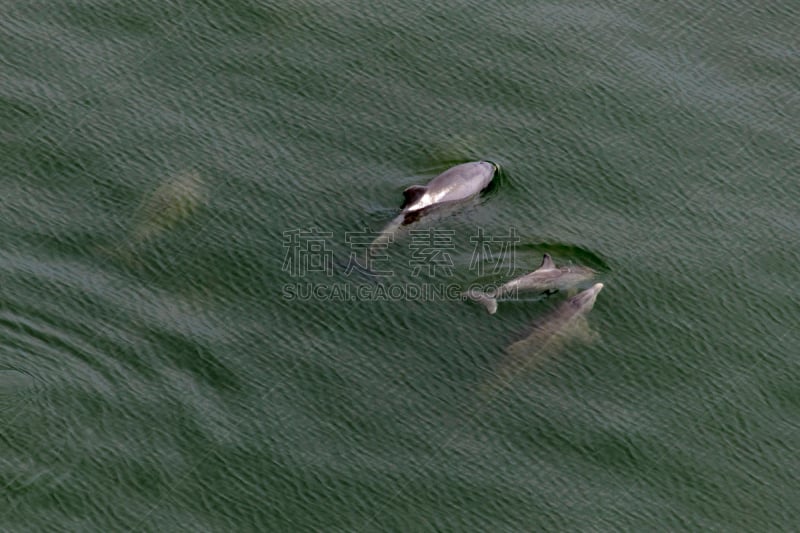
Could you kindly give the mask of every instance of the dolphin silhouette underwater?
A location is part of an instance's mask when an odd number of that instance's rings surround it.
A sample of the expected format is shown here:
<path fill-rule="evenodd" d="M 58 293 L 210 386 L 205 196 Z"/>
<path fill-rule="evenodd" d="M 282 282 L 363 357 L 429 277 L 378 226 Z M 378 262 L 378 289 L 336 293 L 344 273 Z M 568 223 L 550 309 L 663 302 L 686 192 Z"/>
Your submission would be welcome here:
<path fill-rule="evenodd" d="M 446 205 L 453 205 L 472 198 L 488 187 L 498 169 L 496 164 L 485 161 L 478 161 L 459 164 L 438 175 L 426 185 L 413 185 L 403 190 L 404 200 L 401 206 L 401 213 L 384 228 L 370 246 L 371 253 L 378 247 L 385 245 L 392 241 L 396 231 L 415 222 L 421 217 L 436 208 Z"/>
<path fill-rule="evenodd" d="M 590 329 L 585 315 L 593 308 L 598 294 L 604 287 L 604 283 L 596 283 L 591 287 L 564 301 L 545 316 L 535 321 L 529 334 L 524 338 L 508 346 L 506 350 L 507 356 L 496 370 L 490 383 L 496 386 L 505 386 L 519 373 L 541 362 L 560 349 L 568 342 L 578 339 L 588 342 L 594 341 L 599 335 Z"/>
<path fill-rule="evenodd" d="M 136 257 L 145 245 L 155 240 L 184 223 L 196 214 L 208 202 L 208 195 L 204 181 L 200 174 L 193 170 L 189 170 L 164 178 L 156 188 L 143 198 L 133 217 L 127 237 L 112 246 L 98 246 L 98 251 L 118 259 L 122 259 L 131 264 L 136 263 Z"/>
<path fill-rule="evenodd" d="M 568 266 L 557 267 L 549 254 L 545 253 L 540 266 L 534 271 L 508 281 L 493 291 L 487 292 L 476 290 L 469 291 L 466 295 L 471 299 L 484 305 L 490 314 L 494 314 L 497 309 L 497 300 L 505 296 L 512 295 L 516 296 L 520 291 L 539 292 L 566 290 L 573 288 L 583 282 L 593 278 L 596 272 L 588 267 L 570 265 Z"/>

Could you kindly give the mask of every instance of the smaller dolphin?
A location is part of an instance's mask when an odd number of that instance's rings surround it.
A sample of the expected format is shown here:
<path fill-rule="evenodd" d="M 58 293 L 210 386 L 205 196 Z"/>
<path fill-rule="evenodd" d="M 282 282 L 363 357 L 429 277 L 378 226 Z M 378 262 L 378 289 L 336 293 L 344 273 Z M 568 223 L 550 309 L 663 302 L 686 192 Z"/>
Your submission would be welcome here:
<path fill-rule="evenodd" d="M 414 222 L 434 208 L 445 205 L 450 205 L 474 197 L 490 184 L 498 168 L 495 164 L 484 161 L 477 161 L 457 165 L 438 175 L 426 185 L 413 185 L 403 190 L 404 200 L 401 206 L 402 212 L 382 230 L 370 247 L 371 251 L 392 241 L 395 231 Z"/>
<path fill-rule="evenodd" d="M 507 349 L 508 356 L 497 371 L 493 383 L 503 386 L 509 383 L 515 375 L 543 360 L 558 350 L 570 340 L 577 338 L 587 341 L 594 341 L 598 334 L 590 330 L 585 315 L 593 308 L 598 294 L 604 287 L 603 283 L 597 283 L 591 287 L 564 301 L 549 314 L 534 323 L 531 333 L 525 338 L 510 345 Z"/>
<path fill-rule="evenodd" d="M 568 290 L 587 280 L 593 278 L 596 272 L 588 267 L 576 266 L 567 266 L 557 267 L 549 254 L 544 254 L 541 265 L 534 271 L 511 280 L 489 293 L 473 290 L 467 293 L 468 297 L 484 305 L 490 314 L 494 314 L 497 309 L 497 299 L 507 295 L 516 295 L 520 291 L 534 291 L 539 292 L 563 290 Z"/>

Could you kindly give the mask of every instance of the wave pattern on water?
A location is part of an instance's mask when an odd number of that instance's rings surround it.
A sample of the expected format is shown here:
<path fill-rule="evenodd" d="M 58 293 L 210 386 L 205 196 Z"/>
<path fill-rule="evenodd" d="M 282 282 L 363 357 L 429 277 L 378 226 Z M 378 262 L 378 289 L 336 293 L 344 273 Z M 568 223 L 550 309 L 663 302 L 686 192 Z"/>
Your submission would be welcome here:
<path fill-rule="evenodd" d="M 385 5 L 310 0 L 281 6 L 238 0 L 223 4 L 81 2 L 17 5 L 0 22 L 6 69 L 0 91 L 0 363 L 1 521 L 6 529 L 149 530 L 604 530 L 791 529 L 798 521 L 793 444 L 798 438 L 797 346 L 798 174 L 796 5 L 790 2 L 647 5 L 623 0 L 593 7 L 568 1 L 545 4 L 511 2 Z M 566 295 L 509 303 L 493 318 L 471 303 L 458 300 L 287 298 L 287 283 L 376 287 L 376 282 L 342 272 L 349 253 L 346 233 L 382 227 L 398 213 L 403 190 L 459 162 L 488 159 L 503 167 L 494 189 L 460 209 L 417 226 L 453 232 L 452 272 L 414 275 L 410 234 L 391 244 L 384 266 L 395 271 L 387 284 L 500 282 L 512 273 L 476 272 L 470 235 L 518 234 L 513 274 L 536 266 L 543 253 L 596 269 L 606 286 L 587 320 L 598 341 L 570 344 L 493 395 L 481 394 L 511 344 Z M 302 275 L 285 269 L 292 230 L 328 231 L 326 264 Z"/>

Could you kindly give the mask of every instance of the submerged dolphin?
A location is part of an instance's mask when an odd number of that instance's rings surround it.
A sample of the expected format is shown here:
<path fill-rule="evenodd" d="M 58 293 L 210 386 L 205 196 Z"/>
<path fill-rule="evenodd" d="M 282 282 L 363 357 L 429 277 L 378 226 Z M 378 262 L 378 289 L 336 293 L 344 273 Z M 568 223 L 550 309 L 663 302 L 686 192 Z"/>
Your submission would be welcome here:
<path fill-rule="evenodd" d="M 597 283 L 591 287 L 566 300 L 543 318 L 534 323 L 532 331 L 527 337 L 510 345 L 507 349 L 508 356 L 497 371 L 493 382 L 502 385 L 507 384 L 517 373 L 538 363 L 556 351 L 568 341 L 577 338 L 587 341 L 593 341 L 598 335 L 589 329 L 585 316 L 594 306 L 597 296 L 604 286 L 602 283 Z"/>
<path fill-rule="evenodd" d="M 387 244 L 392 241 L 395 231 L 414 222 L 433 208 L 447 204 L 453 204 L 474 197 L 490 184 L 498 167 L 492 163 L 484 161 L 459 164 L 449 169 L 437 176 L 426 185 L 412 185 L 403 191 L 404 199 L 401 213 L 385 227 L 373 242 L 370 249 L 374 250 L 377 246 Z"/>
<path fill-rule="evenodd" d="M 595 271 L 587 267 L 577 266 L 567 266 L 557 267 L 549 254 L 544 254 L 541 265 L 534 271 L 511 280 L 489 293 L 476 290 L 470 291 L 467 296 L 485 306 L 490 314 L 494 314 L 497 309 L 497 299 L 507 295 L 515 295 L 521 291 L 533 291 L 540 292 L 571 289 L 581 283 L 590 279 L 595 275 Z"/>
<path fill-rule="evenodd" d="M 167 177 L 149 194 L 143 198 L 136 212 L 127 238 L 112 247 L 99 246 L 99 251 L 130 262 L 134 260 L 142 246 L 159 238 L 192 217 L 209 200 L 204 180 L 196 171 L 187 171 Z"/>
<path fill-rule="evenodd" d="M 137 222 L 131 233 L 130 241 L 134 245 L 138 245 L 148 241 L 171 229 L 190 217 L 206 200 L 206 190 L 201 176 L 197 172 L 191 171 L 174 175 L 166 179 L 142 201 L 137 214 Z"/>

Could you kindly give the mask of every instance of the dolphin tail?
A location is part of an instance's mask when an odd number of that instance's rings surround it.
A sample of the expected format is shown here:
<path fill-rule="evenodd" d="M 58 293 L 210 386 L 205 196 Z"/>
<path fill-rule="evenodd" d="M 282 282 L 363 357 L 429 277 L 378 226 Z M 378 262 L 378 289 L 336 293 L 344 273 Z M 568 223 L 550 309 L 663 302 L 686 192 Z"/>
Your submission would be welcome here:
<path fill-rule="evenodd" d="M 492 315 L 496 313 L 498 304 L 496 299 L 488 294 L 477 290 L 472 290 L 467 295 L 470 299 L 476 302 L 480 303 L 487 309 L 488 313 Z"/>
<path fill-rule="evenodd" d="M 383 228 L 370 245 L 369 250 L 370 258 L 381 254 L 381 251 L 385 251 L 392 242 L 394 242 L 396 235 L 403 224 L 404 215 L 402 213 L 390 222 L 387 226 Z"/>
<path fill-rule="evenodd" d="M 369 257 L 373 257 L 379 254 L 379 251 L 386 248 L 393 240 L 392 234 L 388 232 L 381 232 L 372 242 L 369 247 Z"/>

